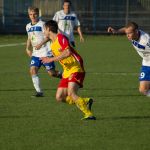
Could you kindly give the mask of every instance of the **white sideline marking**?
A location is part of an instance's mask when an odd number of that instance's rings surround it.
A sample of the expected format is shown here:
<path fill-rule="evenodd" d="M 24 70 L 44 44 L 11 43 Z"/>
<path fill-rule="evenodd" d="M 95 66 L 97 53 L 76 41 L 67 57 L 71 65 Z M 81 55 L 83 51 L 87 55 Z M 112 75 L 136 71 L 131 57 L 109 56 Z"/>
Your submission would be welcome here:
<path fill-rule="evenodd" d="M 87 76 L 88 74 L 91 75 L 95 75 L 106 76 L 104 75 L 109 76 L 137 76 L 140 74 L 138 73 L 128 73 L 122 72 L 118 73 L 108 72 L 86 72 Z M 11 73 L 11 74 L 16 73 L 23 73 L 23 74 L 26 72 L 14 72 L 16 71 L 12 72 L 7 71 L 3 72 L 5 71 L 0 71 L 0 74 Z M 39 72 L 39 74 L 48 74 L 45 72 Z"/>
<path fill-rule="evenodd" d="M 27 43 L 15 43 L 11 44 L 4 44 L 0 45 L 0 47 L 9 47 L 14 46 L 25 45 Z"/>
<path fill-rule="evenodd" d="M 116 76 L 121 75 L 122 76 L 133 75 L 134 76 L 140 74 L 138 73 L 132 73 L 118 72 L 119 73 L 115 72 L 117 73 L 111 72 L 87 72 L 87 74 L 100 75 L 111 75 Z"/>

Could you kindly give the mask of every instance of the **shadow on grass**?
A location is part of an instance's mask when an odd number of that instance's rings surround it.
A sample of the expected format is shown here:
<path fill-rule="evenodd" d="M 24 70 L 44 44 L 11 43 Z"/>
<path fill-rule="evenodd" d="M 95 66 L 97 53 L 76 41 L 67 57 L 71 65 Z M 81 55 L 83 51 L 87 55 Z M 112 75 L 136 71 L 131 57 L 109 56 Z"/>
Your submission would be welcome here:
<path fill-rule="evenodd" d="M 142 97 L 143 95 L 140 95 L 140 94 L 136 92 L 137 94 L 132 94 L 133 92 L 132 90 L 135 90 L 135 89 L 83 89 L 83 90 L 81 90 L 81 93 L 82 91 L 87 91 L 88 92 L 88 91 L 95 91 L 98 92 L 97 95 L 95 96 L 96 98 L 111 98 L 111 97 L 129 97 L 130 95 L 131 97 Z M 29 91 L 31 92 L 31 91 L 36 91 L 34 89 L 31 88 L 25 89 L 25 88 L 20 88 L 20 89 L 0 89 L 0 92 L 20 92 L 21 91 L 23 92 L 24 91 L 24 92 L 28 92 Z M 43 91 L 53 91 L 56 92 L 57 90 L 56 88 L 44 88 Z M 93 95 L 89 95 L 89 97 L 93 97 Z M 117 90 L 119 90 L 119 92 L 120 94 L 117 94 L 118 93 Z M 103 93 L 104 90 L 106 92 L 106 94 Z M 107 92 L 111 91 L 110 93 Z M 132 92 L 130 92 L 131 90 Z M 136 89 L 137 92 L 137 89 Z M 123 90 L 121 91 L 121 90 Z M 124 91 L 122 92 L 122 91 Z M 114 92 L 115 91 L 115 92 Z M 111 93 L 112 92 L 112 93 Z"/>
<path fill-rule="evenodd" d="M 94 121 L 109 121 L 124 120 L 150 120 L 150 116 L 123 116 L 109 117 L 98 117 L 97 115 L 97 119 Z M 0 116 L 0 119 L 18 119 L 31 118 L 35 118 L 39 116 L 21 115 L 23 116 L 15 115 L 2 115 L 4 116 Z"/>
<path fill-rule="evenodd" d="M 0 119 L 16 119 L 29 118 L 33 118 L 33 116 L 25 115 L 21 116 L 17 115 L 7 115 L 3 116 L 0 116 Z"/>
<path fill-rule="evenodd" d="M 30 88 L 26 89 L 0 89 L 0 91 L 4 92 L 13 91 L 36 91 L 33 89 L 28 89 Z M 52 88 L 54 89 L 42 89 L 45 91 L 56 91 L 56 88 Z"/>
<path fill-rule="evenodd" d="M 99 92 L 104 91 L 133 91 L 133 90 L 137 91 L 137 88 L 129 88 L 131 89 L 127 88 L 112 88 L 114 89 L 110 88 L 84 88 L 80 90 L 83 91 L 101 91 Z M 34 89 L 32 88 L 23 88 L 15 89 L 9 88 L 11 89 L 0 89 L 0 91 L 34 91 Z M 57 86 L 56 88 L 43 88 L 43 90 L 57 90 Z"/>
<path fill-rule="evenodd" d="M 98 98 L 105 98 L 118 97 L 145 97 L 145 96 L 138 94 L 117 94 L 119 95 L 114 94 L 111 94 L 107 95 L 100 95 L 95 97 Z"/>
<path fill-rule="evenodd" d="M 119 116 L 117 117 L 100 117 L 96 120 L 150 120 L 150 116 Z"/>
<path fill-rule="evenodd" d="M 125 91 L 136 90 L 137 92 L 138 88 L 136 87 L 132 88 L 85 88 L 81 89 L 83 90 L 87 91 L 85 90 L 89 91 L 90 90 L 95 91 L 99 90 L 100 91 L 107 91 L 120 90 L 118 91 L 125 90 Z"/>

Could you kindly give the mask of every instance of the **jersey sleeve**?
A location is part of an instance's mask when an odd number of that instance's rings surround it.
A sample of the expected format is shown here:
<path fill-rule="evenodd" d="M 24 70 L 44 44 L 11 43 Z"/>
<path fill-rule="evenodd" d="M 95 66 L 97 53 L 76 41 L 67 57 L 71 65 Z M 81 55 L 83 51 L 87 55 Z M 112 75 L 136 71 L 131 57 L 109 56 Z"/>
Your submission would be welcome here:
<path fill-rule="evenodd" d="M 59 34 L 58 37 L 58 41 L 61 47 L 62 52 L 63 51 L 66 50 L 69 46 L 69 41 L 66 36 L 65 36 L 61 34 Z"/>
<path fill-rule="evenodd" d="M 53 18 L 54 21 L 58 22 L 59 18 L 58 17 L 58 12 L 56 12 Z"/>
<path fill-rule="evenodd" d="M 45 22 L 42 21 L 42 25 L 41 26 L 43 34 L 44 32 L 45 28 L 44 30 Z"/>
<path fill-rule="evenodd" d="M 27 23 L 26 28 L 26 32 L 28 36 L 29 39 L 28 27 L 29 28 Z"/>

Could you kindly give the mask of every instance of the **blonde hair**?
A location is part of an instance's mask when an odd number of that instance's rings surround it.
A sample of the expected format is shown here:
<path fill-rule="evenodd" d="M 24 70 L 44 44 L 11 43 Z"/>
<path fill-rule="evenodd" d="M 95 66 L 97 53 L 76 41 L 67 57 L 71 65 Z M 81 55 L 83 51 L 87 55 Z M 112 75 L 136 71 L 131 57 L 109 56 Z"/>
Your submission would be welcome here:
<path fill-rule="evenodd" d="M 130 22 L 126 24 L 128 25 L 124 26 L 127 28 L 132 27 L 134 31 L 135 30 L 138 30 L 138 24 L 134 22 Z"/>
<path fill-rule="evenodd" d="M 34 11 L 35 12 L 39 15 L 39 8 L 32 6 L 31 5 L 28 9 L 28 14 L 30 11 Z"/>

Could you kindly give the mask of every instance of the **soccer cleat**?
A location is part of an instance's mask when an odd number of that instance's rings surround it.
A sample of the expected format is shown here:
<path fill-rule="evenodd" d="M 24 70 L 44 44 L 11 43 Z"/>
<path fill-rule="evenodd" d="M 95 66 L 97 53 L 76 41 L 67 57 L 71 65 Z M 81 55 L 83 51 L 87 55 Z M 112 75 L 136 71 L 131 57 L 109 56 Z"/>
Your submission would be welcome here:
<path fill-rule="evenodd" d="M 91 111 L 92 106 L 93 102 L 93 99 L 90 98 L 87 103 L 87 108 Z"/>
<path fill-rule="evenodd" d="M 31 96 L 33 97 L 44 97 L 43 93 L 41 92 L 37 92 L 33 95 Z"/>
<path fill-rule="evenodd" d="M 94 116 L 85 116 L 85 117 L 80 120 L 96 120 L 96 117 Z"/>

